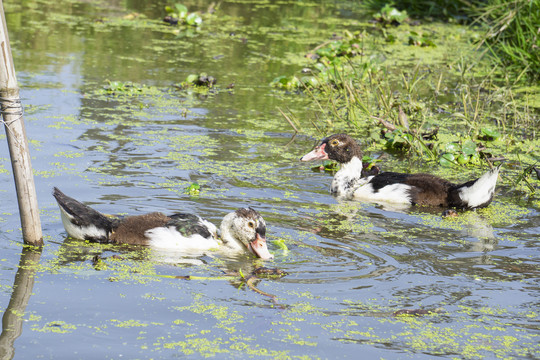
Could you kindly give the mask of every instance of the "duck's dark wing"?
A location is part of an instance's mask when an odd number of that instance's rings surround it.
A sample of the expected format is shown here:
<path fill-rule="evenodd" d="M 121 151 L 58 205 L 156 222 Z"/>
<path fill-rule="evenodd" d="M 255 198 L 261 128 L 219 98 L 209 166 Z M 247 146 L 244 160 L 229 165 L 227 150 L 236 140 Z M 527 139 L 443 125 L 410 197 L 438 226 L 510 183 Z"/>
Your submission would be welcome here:
<path fill-rule="evenodd" d="M 218 241 L 217 229 L 215 225 L 193 214 L 178 213 L 167 217 L 167 222 L 162 226 L 149 229 L 144 233 L 147 240 L 147 245 L 160 249 L 167 249 L 189 253 L 194 251 L 197 253 L 211 249 L 217 249 L 220 245 Z"/>
<path fill-rule="evenodd" d="M 193 214 L 183 213 L 177 213 L 169 216 L 170 220 L 165 226 L 173 226 L 181 234 L 185 237 L 189 238 L 193 235 L 199 235 L 205 238 L 210 238 L 215 236 L 216 228 L 211 224 L 207 221 L 198 216 Z"/>
<path fill-rule="evenodd" d="M 407 180 L 411 175 L 410 174 L 391 172 L 384 172 L 374 176 L 369 182 L 373 186 L 373 191 L 378 192 L 386 186 L 390 185 L 399 184 L 397 183 L 405 184 Z"/>

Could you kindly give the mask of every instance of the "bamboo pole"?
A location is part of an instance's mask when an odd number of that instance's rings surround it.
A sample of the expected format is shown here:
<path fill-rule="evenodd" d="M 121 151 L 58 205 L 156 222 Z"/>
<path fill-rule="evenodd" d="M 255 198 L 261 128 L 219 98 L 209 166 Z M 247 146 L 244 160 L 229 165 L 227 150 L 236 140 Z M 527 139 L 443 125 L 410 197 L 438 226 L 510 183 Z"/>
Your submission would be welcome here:
<path fill-rule="evenodd" d="M 28 142 L 24 125 L 22 107 L 19 95 L 19 91 L 11 52 L 2 0 L 0 1 L 0 98 L 1 112 L 6 133 L 13 171 L 21 221 L 23 240 L 26 245 L 43 246 L 42 233 L 35 186 L 30 158 Z"/>

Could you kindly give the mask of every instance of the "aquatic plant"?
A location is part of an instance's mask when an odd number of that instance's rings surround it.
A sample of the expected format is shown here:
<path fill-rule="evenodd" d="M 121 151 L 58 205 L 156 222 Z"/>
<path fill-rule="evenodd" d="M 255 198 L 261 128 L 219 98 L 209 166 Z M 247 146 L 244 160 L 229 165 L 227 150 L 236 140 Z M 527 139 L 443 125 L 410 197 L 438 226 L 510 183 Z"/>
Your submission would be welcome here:
<path fill-rule="evenodd" d="M 361 54 L 363 37 L 367 34 L 360 32 L 354 33 L 345 32 L 343 37 L 325 43 L 315 49 L 314 54 L 307 54 L 306 56 L 317 60 L 317 61 L 327 65 L 331 64 L 336 65 L 341 63 L 340 58 L 350 58 Z"/>
<path fill-rule="evenodd" d="M 466 139 L 462 144 L 453 142 L 445 144 L 444 152 L 441 156 L 439 161 L 442 166 L 448 166 L 456 162 L 462 165 L 466 164 L 472 161 L 479 162 L 479 155 L 476 144 L 470 139 Z"/>
<path fill-rule="evenodd" d="M 289 251 L 289 250 L 286 244 L 284 239 L 276 239 L 278 240 L 274 240 L 273 243 L 277 248 L 281 249 L 284 254 L 286 255 Z"/>
<path fill-rule="evenodd" d="M 536 190 L 535 186 L 530 183 L 534 181 L 534 176 L 536 176 L 536 180 L 540 181 L 540 168 L 537 164 L 533 164 L 526 167 L 518 177 L 514 181 L 514 185 L 517 187 L 521 182 L 525 183 L 530 192 L 534 194 Z"/>
<path fill-rule="evenodd" d="M 281 89 L 292 90 L 305 87 L 305 83 L 304 83 L 297 77 L 293 75 L 290 76 L 284 75 L 274 78 L 273 80 L 270 84 L 271 86 L 276 87 Z"/>
<path fill-rule="evenodd" d="M 351 66 L 351 59 L 363 55 L 364 42 L 368 35 L 364 32 L 359 31 L 354 33 L 345 31 L 343 35 L 334 39 L 321 44 L 314 49 L 307 53 L 305 57 L 313 61 L 311 67 L 302 69 L 302 75 L 282 75 L 277 77 L 271 82 L 271 86 L 287 90 L 298 90 L 315 89 L 324 91 L 329 87 L 344 87 L 343 81 L 346 75 L 353 72 L 360 75 L 364 80 L 371 73 L 379 72 L 379 68 L 377 64 L 369 58 L 362 57 L 361 65 L 355 64 L 355 66 Z"/>
<path fill-rule="evenodd" d="M 361 5 L 377 13 L 382 12 L 382 9 L 389 9 L 393 8 L 400 9 L 407 9 L 407 12 L 413 17 L 418 18 L 427 17 L 447 19 L 449 18 L 458 19 L 466 19 L 467 10 L 471 8 L 471 2 L 465 1 L 430 0 L 422 0 L 418 1 L 414 0 L 394 0 L 390 1 L 386 0 L 364 0 Z"/>
<path fill-rule="evenodd" d="M 196 13 L 188 13 L 188 8 L 184 5 L 179 3 L 175 3 L 174 7 L 170 6 L 165 6 L 165 9 L 168 15 L 164 19 L 164 21 L 172 25 L 185 24 L 191 26 L 200 26 L 202 20 L 201 16 Z"/>
<path fill-rule="evenodd" d="M 191 74 L 187 76 L 185 80 L 182 84 L 185 86 L 187 85 L 191 85 L 207 87 L 211 88 L 215 85 L 217 81 L 216 78 L 205 73 L 202 73 L 198 74 Z"/>
<path fill-rule="evenodd" d="M 434 73 L 428 64 L 405 67 L 399 72 L 386 68 L 369 54 L 380 51 L 381 46 L 403 48 L 403 44 L 383 45 L 365 35 L 356 34 L 349 44 L 362 49 L 361 56 L 334 56 L 340 53 L 348 54 L 342 49 L 343 43 L 327 42 L 307 54 L 330 54 L 323 57 L 306 56 L 315 63 L 310 64 L 315 86 L 308 86 L 298 75 L 283 75 L 274 80 L 273 85 L 284 89 L 302 91 L 313 100 L 314 105 L 320 112 L 319 122 L 311 130 L 298 126 L 302 131 L 318 133 L 325 128 L 333 132 L 352 131 L 364 139 L 365 146 L 377 151 L 385 151 L 408 157 L 421 159 L 426 162 L 435 162 L 445 167 L 482 166 L 486 161 L 490 163 L 506 159 L 516 161 L 520 157 L 520 169 L 514 169 L 513 175 L 507 179 L 508 183 L 518 184 L 521 190 L 534 192 L 534 187 L 523 181 L 515 182 L 524 169 L 538 161 L 538 157 L 530 151 L 519 151 L 520 146 L 528 148 L 530 133 L 522 131 L 524 125 L 529 126 L 535 117 L 530 108 L 519 107 L 517 103 L 505 100 L 514 97 L 510 89 L 497 86 L 493 78 L 493 70 L 482 77 L 477 76 L 474 62 L 468 63 L 462 57 L 450 62 L 450 71 L 446 73 Z M 417 36 L 414 51 L 425 53 L 422 47 L 430 45 L 417 31 L 407 33 Z M 333 164 L 329 163 L 313 169 L 334 172 Z M 441 102 L 441 97 L 454 98 L 453 102 Z M 439 45 L 446 50 L 449 44 L 447 39 Z M 512 112 L 512 117 L 505 116 L 505 112 Z M 436 30 L 422 33 L 438 34 Z M 402 40 L 404 34 L 396 33 Z M 434 43 L 438 39 L 428 40 Z"/>
<path fill-rule="evenodd" d="M 141 94 L 143 91 L 143 87 L 139 85 L 134 84 L 130 82 L 126 82 L 106 80 L 108 84 L 104 87 L 105 93 L 112 95 L 127 95 L 129 96 Z"/>
<path fill-rule="evenodd" d="M 191 196 L 195 196 L 200 194 L 200 186 L 198 183 L 194 182 L 185 188 L 184 193 L 188 194 Z"/>
<path fill-rule="evenodd" d="M 373 18 L 377 21 L 385 25 L 398 25 L 406 20 L 408 16 L 406 9 L 401 11 L 388 3 L 381 8 L 379 12 L 373 15 Z"/>
<path fill-rule="evenodd" d="M 425 33 L 420 34 L 414 31 L 410 31 L 409 39 L 408 41 L 409 45 L 427 47 L 425 46 L 433 47 L 437 47 L 431 38 L 431 36 Z"/>
<path fill-rule="evenodd" d="M 540 46 L 540 37 L 538 31 L 538 25 L 540 21 L 540 2 L 527 0 L 490 0 L 456 1 L 434 0 L 396 0 L 389 3 L 385 0 L 367 0 L 362 4 L 375 12 L 374 17 L 378 19 L 387 17 L 391 14 L 397 14 L 398 9 L 407 9 L 408 13 L 415 18 L 434 18 L 464 22 L 475 25 L 479 25 L 485 29 L 485 33 L 478 43 L 479 47 L 486 44 L 495 62 L 510 71 L 501 74 L 514 80 L 519 79 L 524 75 L 533 80 L 540 78 L 540 55 L 538 50 Z"/>

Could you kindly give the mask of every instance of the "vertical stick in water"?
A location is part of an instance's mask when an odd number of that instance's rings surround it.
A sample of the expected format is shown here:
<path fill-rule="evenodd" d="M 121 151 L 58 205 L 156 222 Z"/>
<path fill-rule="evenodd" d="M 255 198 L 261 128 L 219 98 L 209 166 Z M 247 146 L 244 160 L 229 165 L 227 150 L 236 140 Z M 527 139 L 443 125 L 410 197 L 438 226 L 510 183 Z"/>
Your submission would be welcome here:
<path fill-rule="evenodd" d="M 43 243 L 36 192 L 30 158 L 28 142 L 26 136 L 19 93 L 7 30 L 2 0 L 0 0 L 0 100 L 2 116 L 9 148 L 18 202 L 24 243 L 41 247 Z"/>

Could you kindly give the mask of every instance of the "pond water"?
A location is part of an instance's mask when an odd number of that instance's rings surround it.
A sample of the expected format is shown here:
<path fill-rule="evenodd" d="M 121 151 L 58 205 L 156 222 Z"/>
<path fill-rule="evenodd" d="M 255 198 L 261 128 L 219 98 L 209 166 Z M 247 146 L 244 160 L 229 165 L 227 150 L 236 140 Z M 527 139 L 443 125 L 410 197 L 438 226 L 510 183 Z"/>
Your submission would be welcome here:
<path fill-rule="evenodd" d="M 314 146 L 315 138 L 295 133 L 277 109 L 291 109 L 303 121 L 315 115 L 308 98 L 272 89 L 268 84 L 277 76 L 298 71 L 304 61 L 301 55 L 344 29 L 360 29 L 366 19 L 353 2 L 318 2 L 222 1 L 215 15 L 204 17 L 200 30 L 171 27 L 161 22 L 166 1 L 59 1 L 4 1 L 13 54 L 25 110 L 25 123 L 30 143 L 45 244 L 41 254 L 23 250 L 17 206 L 5 135 L 0 135 L 0 305 L 3 325 L 0 343 L 2 358 L 193 358 L 337 358 L 431 358 L 540 358 L 540 298 L 538 237 L 540 233 L 540 211 L 536 203 L 510 197 L 511 190 L 500 186 L 493 204 L 485 210 L 467 213 L 456 219 L 442 219 L 439 210 L 405 209 L 397 211 L 373 204 L 337 200 L 328 193 L 331 174 L 315 171 L 297 160 Z M 217 224 L 228 211 L 249 205 L 258 210 L 267 221 L 269 248 L 276 258 L 267 262 L 248 257 L 226 258 L 208 254 L 195 258 L 143 249 L 85 243 L 67 238 L 51 191 L 54 186 L 104 213 L 195 212 Z M 212 92 L 196 91 L 178 86 L 188 75 L 205 72 L 218 79 Z M 260 266 L 286 271 L 286 277 L 263 278 L 252 285 L 272 298 L 249 287 L 237 273 L 249 274 Z M 211 1 L 184 1 L 190 11 L 208 11 Z M 426 310 L 422 316 L 394 316 L 399 310 Z M 190 195 L 184 191 L 193 181 L 201 185 L 200 195 Z M 112 92 L 108 81 L 134 84 Z M 475 175 L 455 171 L 452 180 L 459 181 Z"/>

